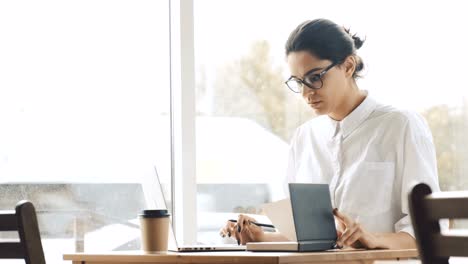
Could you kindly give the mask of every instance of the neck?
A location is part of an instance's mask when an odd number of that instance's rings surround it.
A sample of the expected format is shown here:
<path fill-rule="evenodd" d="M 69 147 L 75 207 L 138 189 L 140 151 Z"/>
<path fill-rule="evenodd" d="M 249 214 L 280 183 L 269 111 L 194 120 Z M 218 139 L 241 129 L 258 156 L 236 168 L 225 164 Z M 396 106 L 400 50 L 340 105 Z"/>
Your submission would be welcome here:
<path fill-rule="evenodd" d="M 341 121 L 363 102 L 366 97 L 367 93 L 366 92 L 359 89 L 355 82 L 353 82 L 351 86 L 351 89 L 349 89 L 349 93 L 345 94 L 342 98 L 342 101 L 335 111 L 329 113 L 329 117 L 337 121 Z"/>

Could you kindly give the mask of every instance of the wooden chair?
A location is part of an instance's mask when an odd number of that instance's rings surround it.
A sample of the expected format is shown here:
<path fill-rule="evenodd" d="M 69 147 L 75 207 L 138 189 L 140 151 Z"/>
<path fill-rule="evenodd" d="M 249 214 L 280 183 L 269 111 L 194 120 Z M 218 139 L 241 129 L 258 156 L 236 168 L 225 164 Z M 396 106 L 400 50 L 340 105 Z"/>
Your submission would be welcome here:
<path fill-rule="evenodd" d="M 24 259 L 27 264 L 45 264 L 45 260 L 41 241 L 35 209 L 32 203 L 24 200 L 19 202 L 16 206 L 15 211 L 0 211 L 0 232 L 5 231 L 18 231 L 20 241 L 10 242 L 2 242 L 0 239 L 0 259 Z"/>
<path fill-rule="evenodd" d="M 448 264 L 449 256 L 468 257 L 468 236 L 454 233 L 448 233 L 442 236 L 439 221 L 441 219 L 468 219 L 468 192 L 441 192 L 433 193 L 429 186 L 425 184 L 419 184 L 414 187 L 409 196 L 409 204 L 413 227 L 415 232 L 418 247 L 421 259 L 423 264 Z"/>

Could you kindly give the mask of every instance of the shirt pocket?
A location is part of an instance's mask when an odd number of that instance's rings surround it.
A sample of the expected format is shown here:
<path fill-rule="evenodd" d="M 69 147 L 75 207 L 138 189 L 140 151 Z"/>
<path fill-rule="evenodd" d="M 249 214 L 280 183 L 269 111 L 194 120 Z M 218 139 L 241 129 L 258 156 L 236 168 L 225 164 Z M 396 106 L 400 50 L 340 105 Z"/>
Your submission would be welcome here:
<path fill-rule="evenodd" d="M 392 200 L 393 186 L 395 174 L 395 164 L 392 162 L 363 162 L 357 169 L 354 174 L 350 175 L 346 189 L 345 202 L 349 206 L 346 206 L 350 213 L 358 215 L 367 216 L 380 214 L 386 212 L 391 209 Z"/>

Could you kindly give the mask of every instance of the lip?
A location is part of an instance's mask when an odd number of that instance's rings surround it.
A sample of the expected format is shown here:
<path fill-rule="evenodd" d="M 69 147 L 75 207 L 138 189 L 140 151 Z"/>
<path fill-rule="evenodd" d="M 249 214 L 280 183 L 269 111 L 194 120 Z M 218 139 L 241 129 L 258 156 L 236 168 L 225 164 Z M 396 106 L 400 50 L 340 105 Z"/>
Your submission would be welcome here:
<path fill-rule="evenodd" d="M 323 101 L 317 101 L 313 102 L 310 102 L 309 105 L 313 108 L 318 108 L 319 106 L 322 102 Z"/>

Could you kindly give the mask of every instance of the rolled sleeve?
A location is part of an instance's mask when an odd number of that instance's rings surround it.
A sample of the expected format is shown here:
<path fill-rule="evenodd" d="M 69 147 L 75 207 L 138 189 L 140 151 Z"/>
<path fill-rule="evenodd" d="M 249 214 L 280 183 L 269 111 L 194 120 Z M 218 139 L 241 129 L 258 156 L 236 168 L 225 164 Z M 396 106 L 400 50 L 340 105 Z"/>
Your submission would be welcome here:
<path fill-rule="evenodd" d="M 414 230 L 411 223 L 411 219 L 409 215 L 406 215 L 406 216 L 402 218 L 396 223 L 394 228 L 396 233 L 403 232 L 407 233 L 413 237 L 414 239 L 415 237 Z"/>

